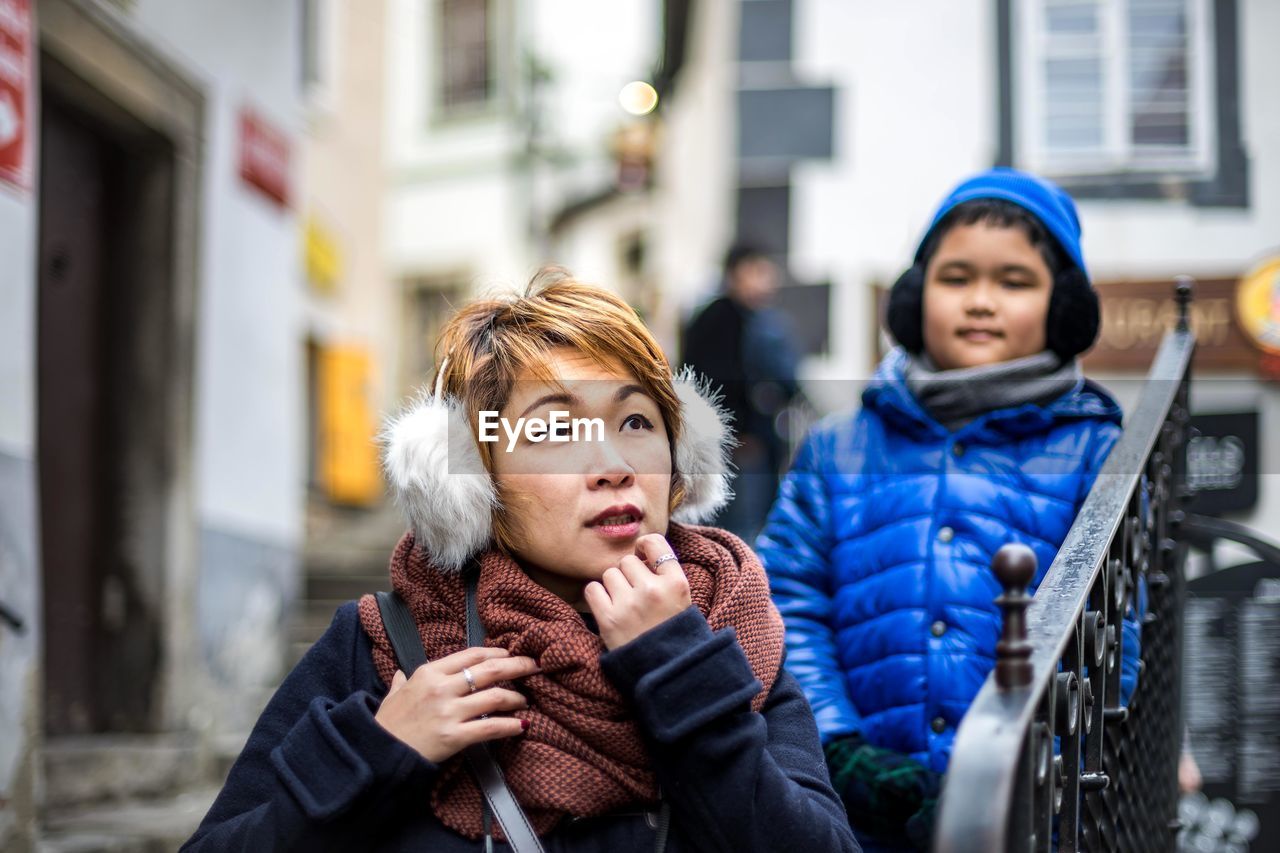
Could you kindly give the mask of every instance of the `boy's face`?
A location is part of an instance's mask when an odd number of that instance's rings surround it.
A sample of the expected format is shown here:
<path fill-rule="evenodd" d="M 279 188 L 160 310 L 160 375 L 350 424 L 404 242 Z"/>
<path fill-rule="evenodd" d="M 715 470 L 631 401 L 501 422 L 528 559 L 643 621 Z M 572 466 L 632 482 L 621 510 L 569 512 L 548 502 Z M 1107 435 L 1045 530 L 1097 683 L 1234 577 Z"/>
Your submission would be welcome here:
<path fill-rule="evenodd" d="M 1035 354 L 1046 348 L 1045 325 L 1052 285 L 1051 273 L 1040 251 L 1034 247 L 1020 228 L 995 226 L 982 222 L 952 227 L 941 239 L 926 269 L 923 305 L 924 340 L 926 352 L 939 369 L 946 370 L 992 364 Z"/>

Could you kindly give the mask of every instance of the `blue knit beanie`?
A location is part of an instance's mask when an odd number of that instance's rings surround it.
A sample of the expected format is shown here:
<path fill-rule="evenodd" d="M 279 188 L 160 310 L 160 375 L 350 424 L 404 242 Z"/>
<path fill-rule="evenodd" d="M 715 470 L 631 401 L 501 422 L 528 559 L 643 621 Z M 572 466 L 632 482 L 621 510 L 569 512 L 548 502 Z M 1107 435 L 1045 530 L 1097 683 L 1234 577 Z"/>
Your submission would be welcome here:
<path fill-rule="evenodd" d="M 924 255 L 937 228 L 950 211 L 964 203 L 985 199 L 999 199 L 1023 208 L 1036 218 L 1057 243 L 1071 264 L 1056 272 L 1046 322 L 1046 345 L 1065 360 L 1086 351 L 1096 340 L 1101 321 L 1098 295 L 1090 281 L 1080 245 L 1081 227 L 1074 202 L 1066 192 L 1050 181 L 1028 173 L 1005 167 L 997 167 L 970 177 L 955 187 L 939 206 L 915 253 L 913 266 L 902 274 L 891 289 L 885 316 L 886 325 L 896 341 L 908 351 L 918 353 L 924 348 L 922 315 L 926 259 Z"/>
<path fill-rule="evenodd" d="M 923 261 L 922 255 L 932 233 L 944 216 L 951 210 L 962 203 L 979 199 L 1001 199 L 1017 205 L 1032 213 L 1044 226 L 1081 271 L 1087 273 L 1080 244 L 1081 228 L 1074 202 L 1068 194 L 1053 182 L 1031 174 L 1007 167 L 996 167 L 968 178 L 953 189 L 938 208 L 916 251 L 915 261 Z"/>

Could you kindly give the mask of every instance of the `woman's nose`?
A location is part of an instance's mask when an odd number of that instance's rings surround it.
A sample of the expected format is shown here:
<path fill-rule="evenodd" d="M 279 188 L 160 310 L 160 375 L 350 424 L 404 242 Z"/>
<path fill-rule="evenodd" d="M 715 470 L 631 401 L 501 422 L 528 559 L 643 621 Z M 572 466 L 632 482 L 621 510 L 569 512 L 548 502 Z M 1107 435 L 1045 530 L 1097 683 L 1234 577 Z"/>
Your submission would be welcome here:
<path fill-rule="evenodd" d="M 596 446 L 592 456 L 588 476 L 588 486 L 593 489 L 626 487 L 634 483 L 635 471 L 611 440 L 607 438 L 602 441 L 590 443 Z"/>

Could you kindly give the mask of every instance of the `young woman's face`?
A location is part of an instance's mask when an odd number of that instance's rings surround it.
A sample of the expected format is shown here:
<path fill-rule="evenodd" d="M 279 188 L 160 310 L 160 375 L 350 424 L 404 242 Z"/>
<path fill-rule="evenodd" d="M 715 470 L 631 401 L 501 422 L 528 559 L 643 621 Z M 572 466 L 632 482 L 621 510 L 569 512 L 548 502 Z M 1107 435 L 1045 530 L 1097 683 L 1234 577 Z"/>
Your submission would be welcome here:
<path fill-rule="evenodd" d="M 993 364 L 1034 354 L 1046 349 L 1046 320 L 1053 279 L 1041 252 L 1033 246 L 1021 229 L 981 223 L 953 226 L 941 239 L 926 269 L 923 304 L 924 339 L 926 352 L 939 369 L 945 370 Z"/>
<path fill-rule="evenodd" d="M 598 578 L 634 550 L 637 538 L 650 533 L 667 533 L 672 467 L 670 444 L 661 411 L 630 372 L 618 365 L 607 370 L 575 349 L 561 348 L 549 352 L 548 367 L 560 385 L 538 380 L 530 370 L 520 375 L 501 415 L 513 427 L 520 417 L 550 420 L 552 412 L 568 412 L 568 419 L 599 419 L 603 427 L 580 427 L 577 440 L 533 442 L 523 432 L 509 452 L 506 433 L 492 446 L 493 470 L 516 556 L 536 580 L 571 601 L 577 600 L 585 583 Z"/>

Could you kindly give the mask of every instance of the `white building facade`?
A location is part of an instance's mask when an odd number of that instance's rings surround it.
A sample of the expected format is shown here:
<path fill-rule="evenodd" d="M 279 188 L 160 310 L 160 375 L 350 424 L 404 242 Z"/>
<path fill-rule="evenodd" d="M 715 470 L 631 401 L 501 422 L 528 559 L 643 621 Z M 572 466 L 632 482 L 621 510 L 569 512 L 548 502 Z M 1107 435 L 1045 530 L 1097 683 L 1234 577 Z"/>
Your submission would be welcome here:
<path fill-rule="evenodd" d="M 565 265 L 582 279 L 623 290 L 615 274 L 621 249 L 592 242 L 574 245 L 551 239 L 553 221 L 565 207 L 615 185 L 616 164 L 609 142 L 628 117 L 619 104 L 619 92 L 628 81 L 649 79 L 658 53 L 661 4 L 648 0 L 601 4 L 585 0 L 516 2 L 512 0 L 391 0 L 388 6 L 387 162 L 389 177 L 384 247 L 389 270 L 402 286 L 404 345 L 400 376 L 403 389 L 422 384 L 431 367 L 435 335 L 450 310 L 472 295 L 522 288 L 538 268 L 552 261 Z M 622 229 L 634 229 L 631 217 Z"/>
<path fill-rule="evenodd" d="M 294 593 L 303 510 L 303 329 L 297 156 L 304 124 L 299 4 L 287 0 L 174 3 L 157 0 L 5 0 L 0 6 L 4 28 L 25 37 L 22 50 L 6 46 L 6 99 L 26 106 L 4 132 L 25 147 L 25 157 L 0 181 L 0 303 L 0 600 L 16 618 L 0 628 L 0 849 L 29 849 L 35 835 L 43 750 L 63 737 L 236 730 L 279 674 L 282 617 Z"/>

